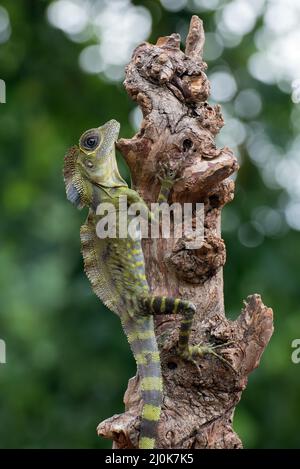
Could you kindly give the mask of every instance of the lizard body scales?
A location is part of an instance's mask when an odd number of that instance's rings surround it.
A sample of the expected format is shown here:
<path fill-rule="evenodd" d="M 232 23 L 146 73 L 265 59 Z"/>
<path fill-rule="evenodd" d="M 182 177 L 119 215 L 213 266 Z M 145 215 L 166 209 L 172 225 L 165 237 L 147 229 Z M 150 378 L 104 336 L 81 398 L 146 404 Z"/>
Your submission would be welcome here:
<path fill-rule="evenodd" d="M 108 202 L 114 205 L 119 218 L 118 205 L 120 197 L 126 195 L 128 203 L 139 202 L 150 213 L 146 205 L 137 192 L 129 188 L 119 173 L 115 156 L 115 145 L 120 127 L 118 122 L 112 120 L 98 128 L 89 130 L 82 135 L 78 146 L 72 147 L 65 156 L 64 175 L 67 197 L 77 208 L 88 207 L 89 211 L 87 219 L 80 232 L 85 271 L 94 291 L 108 308 L 119 315 L 137 364 L 143 403 L 139 444 L 140 449 L 154 448 L 162 404 L 163 390 L 159 352 L 155 336 L 153 316 L 160 314 L 179 314 L 183 316 L 179 336 L 178 352 L 183 358 L 194 362 L 196 357 L 212 351 L 210 347 L 190 346 L 188 342 L 195 306 L 190 302 L 175 298 L 151 295 L 145 274 L 144 258 L 140 240 L 129 238 L 110 238 L 100 239 L 96 232 L 96 225 L 101 218 L 96 207 Z M 163 180 L 158 202 L 167 201 L 173 178 L 167 175 Z"/>

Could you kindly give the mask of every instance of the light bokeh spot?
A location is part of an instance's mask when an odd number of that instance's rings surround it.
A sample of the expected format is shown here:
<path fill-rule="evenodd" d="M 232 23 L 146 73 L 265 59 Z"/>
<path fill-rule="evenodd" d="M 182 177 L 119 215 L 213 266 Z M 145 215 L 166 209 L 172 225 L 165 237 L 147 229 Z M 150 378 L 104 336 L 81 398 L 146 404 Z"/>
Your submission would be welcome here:
<path fill-rule="evenodd" d="M 4 7 L 0 6 L 0 44 L 5 42 L 10 38 L 11 32 L 11 28 L 9 16 L 7 11 Z"/>
<path fill-rule="evenodd" d="M 57 0 L 49 5 L 47 15 L 50 24 L 64 31 L 72 41 L 82 43 L 93 40 L 94 44 L 87 45 L 82 51 L 79 58 L 80 67 L 86 72 L 97 74 L 110 81 L 121 81 L 124 77 L 124 67 L 129 62 L 133 49 L 140 43 L 147 39 L 151 32 L 152 20 L 150 12 L 144 6 L 136 6 L 129 0 L 88 0 L 84 2 L 77 0 Z"/>
<path fill-rule="evenodd" d="M 286 220 L 289 226 L 294 229 L 300 231 L 300 201 L 294 202 L 291 201 L 287 206 L 285 210 L 285 214 Z"/>
<path fill-rule="evenodd" d="M 99 45 L 92 45 L 87 47 L 81 52 L 81 53 L 79 57 L 79 63 L 81 67 L 84 71 L 88 73 L 95 74 L 102 72 L 104 70 L 104 66 Z"/>
<path fill-rule="evenodd" d="M 87 25 L 88 21 L 88 14 L 87 9 L 84 2 L 80 2 L 73 0 L 57 0 L 49 5 L 47 13 L 49 22 L 54 26 L 61 29 L 67 33 L 72 34 L 80 33 Z"/>
<path fill-rule="evenodd" d="M 182 10 L 187 4 L 187 0 L 160 0 L 161 3 L 164 8 L 170 11 L 175 12 Z"/>
<path fill-rule="evenodd" d="M 214 101 L 219 102 L 226 102 L 231 100 L 235 95 L 237 90 L 237 86 L 234 78 L 231 74 L 226 71 L 219 71 L 212 73 L 209 78 L 211 83 L 211 96 Z"/>
<path fill-rule="evenodd" d="M 204 56 L 204 60 L 208 61 L 212 61 L 218 59 L 221 55 L 224 49 L 223 42 L 220 36 L 212 32 L 207 32 L 205 35 Z"/>
<path fill-rule="evenodd" d="M 252 89 L 245 89 L 240 92 L 237 96 L 234 103 L 235 111 L 239 116 L 246 119 L 250 119 L 256 117 L 261 112 L 262 106 L 262 102 L 259 94 L 256 90 Z"/>
<path fill-rule="evenodd" d="M 139 130 L 142 122 L 143 116 L 140 107 L 136 106 L 131 112 L 129 116 L 130 122 L 134 130 L 137 131 Z"/>
<path fill-rule="evenodd" d="M 255 248 L 261 244 L 263 243 L 264 237 L 260 231 L 259 228 L 260 228 L 258 224 L 257 223 L 252 221 L 244 224 L 238 229 L 238 237 L 241 244 L 248 248 Z"/>
<path fill-rule="evenodd" d="M 242 35 L 249 33 L 253 28 L 255 24 L 256 20 L 256 13 L 254 9 L 251 5 L 251 2 L 242 0 L 235 0 L 224 7 L 223 12 L 223 20 L 227 29 L 233 34 Z"/>

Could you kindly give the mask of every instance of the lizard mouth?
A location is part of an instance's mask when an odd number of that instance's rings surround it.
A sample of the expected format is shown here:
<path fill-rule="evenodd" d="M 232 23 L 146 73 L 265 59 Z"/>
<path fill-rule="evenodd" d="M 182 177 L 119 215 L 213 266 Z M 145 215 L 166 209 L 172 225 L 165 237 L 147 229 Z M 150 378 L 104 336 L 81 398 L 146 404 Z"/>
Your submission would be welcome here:
<path fill-rule="evenodd" d="M 98 127 L 99 130 L 105 137 L 107 147 L 109 146 L 113 147 L 115 143 L 118 139 L 120 130 L 120 123 L 113 119 L 103 124 L 105 125 Z"/>
<path fill-rule="evenodd" d="M 114 143 L 118 138 L 118 137 L 120 129 L 120 123 L 114 119 L 112 119 L 106 123 L 102 126 L 102 129 L 104 129 L 113 137 Z"/>

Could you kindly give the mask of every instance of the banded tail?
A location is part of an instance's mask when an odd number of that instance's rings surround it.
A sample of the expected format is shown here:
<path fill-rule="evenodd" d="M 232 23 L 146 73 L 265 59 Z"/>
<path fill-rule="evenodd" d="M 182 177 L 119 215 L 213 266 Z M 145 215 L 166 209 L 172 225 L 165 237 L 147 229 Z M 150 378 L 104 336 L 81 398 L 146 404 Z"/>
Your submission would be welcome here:
<path fill-rule="evenodd" d="M 140 384 L 143 403 L 141 426 L 139 444 L 139 449 L 154 449 L 157 432 L 157 425 L 160 418 L 161 409 L 163 394 L 163 387 L 159 352 L 155 336 L 153 318 L 150 316 L 134 319 L 127 319 L 127 322 L 123 321 L 123 326 L 136 361 L 140 378 Z"/>

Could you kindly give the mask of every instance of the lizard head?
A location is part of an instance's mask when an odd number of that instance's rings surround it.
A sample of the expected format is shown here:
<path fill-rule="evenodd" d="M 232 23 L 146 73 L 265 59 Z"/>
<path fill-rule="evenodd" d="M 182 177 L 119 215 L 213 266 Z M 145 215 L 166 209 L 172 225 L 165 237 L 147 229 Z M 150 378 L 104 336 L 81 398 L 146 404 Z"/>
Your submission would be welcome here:
<path fill-rule="evenodd" d="M 120 128 L 120 124 L 116 120 L 111 120 L 100 127 L 91 129 L 83 133 L 79 141 L 79 146 L 72 147 L 65 156 L 64 169 L 64 178 L 66 187 L 67 199 L 79 208 L 91 203 L 93 196 L 94 185 L 106 188 L 127 187 L 126 183 L 121 176 L 118 169 L 115 153 L 115 143 L 118 137 Z"/>

